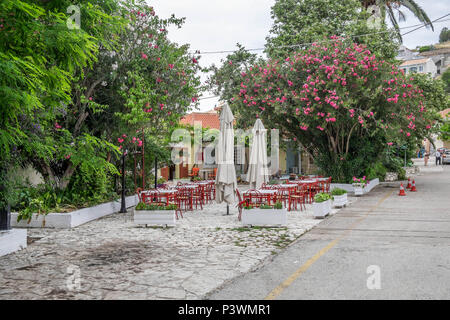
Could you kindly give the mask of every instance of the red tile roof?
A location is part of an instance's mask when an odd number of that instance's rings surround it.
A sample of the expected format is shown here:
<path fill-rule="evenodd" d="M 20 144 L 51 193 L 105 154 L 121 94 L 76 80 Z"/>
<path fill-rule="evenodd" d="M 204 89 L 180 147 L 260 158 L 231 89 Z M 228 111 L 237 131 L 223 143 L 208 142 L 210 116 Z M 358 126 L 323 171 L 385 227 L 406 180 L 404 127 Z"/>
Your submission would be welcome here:
<path fill-rule="evenodd" d="M 450 108 L 448 108 L 439 112 L 442 117 L 445 118 L 449 113 L 450 115 Z"/>
<path fill-rule="evenodd" d="M 194 125 L 194 122 L 201 122 L 202 127 L 205 128 L 209 128 L 220 129 L 220 125 L 219 114 L 214 110 L 210 110 L 212 111 L 204 112 L 195 112 L 188 114 L 181 119 L 180 122 L 182 124 L 188 124 L 192 126 Z"/>

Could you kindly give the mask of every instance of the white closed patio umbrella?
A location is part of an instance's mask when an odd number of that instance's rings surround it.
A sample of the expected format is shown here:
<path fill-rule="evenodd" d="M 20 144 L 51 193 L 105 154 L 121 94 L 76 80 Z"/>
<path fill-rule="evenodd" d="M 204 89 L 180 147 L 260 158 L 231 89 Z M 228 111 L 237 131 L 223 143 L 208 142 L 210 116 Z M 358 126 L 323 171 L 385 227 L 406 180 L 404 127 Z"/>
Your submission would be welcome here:
<path fill-rule="evenodd" d="M 234 162 L 234 136 L 233 125 L 234 117 L 228 104 L 229 103 L 225 103 L 220 114 L 220 132 L 216 149 L 216 162 L 218 166 L 216 174 L 216 202 L 218 203 L 227 202 L 227 214 L 229 214 L 229 204 L 235 203 L 235 191 L 237 187 L 237 183 Z"/>
<path fill-rule="evenodd" d="M 267 153 L 266 143 L 267 139 L 266 133 L 267 131 L 264 126 L 261 120 L 257 119 L 254 126 L 252 131 L 253 135 L 253 139 L 250 152 L 249 166 L 246 179 L 249 183 L 251 189 L 257 189 L 261 188 L 262 184 L 269 181 Z"/>

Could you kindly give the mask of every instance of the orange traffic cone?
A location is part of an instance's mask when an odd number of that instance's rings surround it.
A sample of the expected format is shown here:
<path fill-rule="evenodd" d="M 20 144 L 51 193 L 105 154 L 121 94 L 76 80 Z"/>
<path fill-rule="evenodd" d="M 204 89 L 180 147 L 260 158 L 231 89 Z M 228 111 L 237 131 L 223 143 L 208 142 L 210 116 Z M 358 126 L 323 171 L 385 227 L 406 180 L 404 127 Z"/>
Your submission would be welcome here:
<path fill-rule="evenodd" d="M 412 186 L 411 185 L 411 181 L 409 177 L 408 179 L 408 183 L 406 187 L 406 189 L 410 189 Z"/>
<path fill-rule="evenodd" d="M 397 195 L 402 196 L 406 196 L 406 194 L 402 183 L 401 182 L 399 194 Z"/>
<path fill-rule="evenodd" d="M 409 190 L 412 192 L 416 192 L 417 190 L 415 184 L 415 180 L 413 180 L 411 189 Z"/>

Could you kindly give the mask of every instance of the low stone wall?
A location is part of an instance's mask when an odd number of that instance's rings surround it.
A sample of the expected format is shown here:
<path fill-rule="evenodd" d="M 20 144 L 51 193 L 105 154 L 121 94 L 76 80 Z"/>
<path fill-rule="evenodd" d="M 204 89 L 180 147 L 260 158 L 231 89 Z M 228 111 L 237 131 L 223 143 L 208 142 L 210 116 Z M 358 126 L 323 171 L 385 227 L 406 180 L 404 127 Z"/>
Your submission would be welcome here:
<path fill-rule="evenodd" d="M 28 223 L 24 220 L 17 222 L 18 213 L 11 213 L 11 223 L 12 227 L 27 228 L 72 228 L 88 222 L 120 211 L 121 201 L 116 201 L 110 202 L 91 207 L 82 209 L 67 213 L 49 213 L 46 215 L 33 216 L 32 220 Z M 132 196 L 126 197 L 126 207 L 128 208 L 134 206 L 138 203 L 138 198 L 136 194 Z"/>
<path fill-rule="evenodd" d="M 7 231 L 0 231 L 0 256 L 3 256 L 25 248 L 27 247 L 27 230 L 16 229 L 12 229 Z"/>
<path fill-rule="evenodd" d="M 389 182 L 393 181 L 397 181 L 398 179 L 398 173 L 396 172 L 387 172 L 385 177 L 384 181 Z"/>
<path fill-rule="evenodd" d="M 354 189 L 352 184 L 347 184 L 331 183 L 330 188 L 330 190 L 337 188 L 340 188 L 345 190 L 350 193 L 354 193 Z M 372 179 L 364 188 L 364 193 L 370 192 L 375 186 L 379 184 L 379 180 L 377 177 L 376 179 Z"/>
<path fill-rule="evenodd" d="M 405 173 L 407 176 L 410 175 L 415 174 L 419 172 L 419 168 L 416 166 L 412 166 L 414 167 L 407 167 L 405 168 L 404 166 L 405 172 Z"/>

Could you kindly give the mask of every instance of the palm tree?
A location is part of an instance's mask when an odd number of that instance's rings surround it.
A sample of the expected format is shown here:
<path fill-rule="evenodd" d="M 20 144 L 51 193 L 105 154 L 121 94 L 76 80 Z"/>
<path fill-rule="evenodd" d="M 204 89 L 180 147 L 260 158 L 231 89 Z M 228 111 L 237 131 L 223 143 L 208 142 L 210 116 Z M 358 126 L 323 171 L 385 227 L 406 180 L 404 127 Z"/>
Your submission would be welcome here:
<path fill-rule="evenodd" d="M 375 6 L 379 7 L 383 18 L 385 18 L 387 13 L 389 18 L 400 38 L 401 38 L 399 24 L 397 23 L 406 20 L 406 16 L 400 9 L 403 7 L 407 9 L 415 15 L 418 19 L 422 23 L 426 24 L 426 27 L 430 27 L 434 32 L 434 28 L 429 18 L 424 10 L 413 0 L 360 0 L 362 5 L 366 10 L 371 6 Z M 398 13 L 398 22 L 397 20 L 395 13 Z"/>

